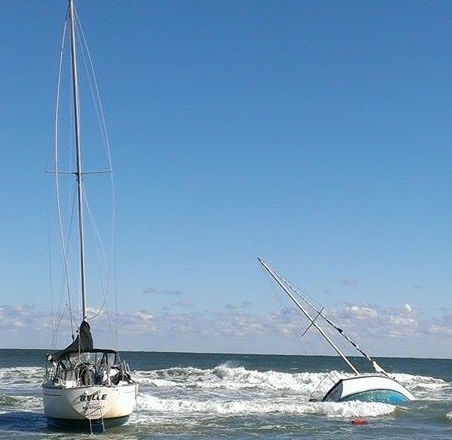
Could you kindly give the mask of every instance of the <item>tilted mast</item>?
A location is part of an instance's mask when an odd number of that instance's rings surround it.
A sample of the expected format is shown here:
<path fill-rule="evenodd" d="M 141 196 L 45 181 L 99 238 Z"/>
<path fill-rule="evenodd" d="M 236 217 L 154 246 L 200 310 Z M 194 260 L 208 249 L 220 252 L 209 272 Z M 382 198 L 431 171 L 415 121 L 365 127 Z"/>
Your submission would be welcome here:
<path fill-rule="evenodd" d="M 291 291 L 287 286 L 285 282 L 282 277 L 262 260 L 263 259 L 258 258 L 258 260 L 264 268 L 285 292 L 300 310 L 307 318 L 310 322 L 321 334 L 338 354 L 342 358 L 355 374 L 359 374 L 358 370 L 356 369 L 342 352 L 334 343 L 323 330 L 315 321 L 316 318 L 312 318 L 310 315 L 295 297 Z"/>

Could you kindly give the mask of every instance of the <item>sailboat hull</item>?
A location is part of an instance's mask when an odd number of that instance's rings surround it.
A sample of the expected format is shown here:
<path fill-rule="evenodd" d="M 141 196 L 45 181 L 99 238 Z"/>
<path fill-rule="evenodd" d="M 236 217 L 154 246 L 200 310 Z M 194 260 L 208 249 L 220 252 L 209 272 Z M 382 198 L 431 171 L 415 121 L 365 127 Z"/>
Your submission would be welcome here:
<path fill-rule="evenodd" d="M 102 422 L 105 427 L 122 425 L 127 422 L 135 406 L 137 387 L 135 383 L 115 386 L 97 386 L 64 388 L 52 386 L 52 384 L 43 384 L 43 394 L 44 412 L 50 426 L 65 429 L 74 429 L 88 427 Z"/>
<path fill-rule="evenodd" d="M 104 432 L 108 429 L 124 425 L 128 423 L 130 416 L 128 416 L 111 419 L 97 419 L 89 420 L 87 419 L 81 420 L 47 417 L 47 424 L 49 428 L 53 430 L 73 432 Z"/>
<path fill-rule="evenodd" d="M 366 402 L 376 402 L 394 404 L 399 404 L 414 400 L 414 396 L 402 385 L 394 379 L 383 375 L 358 375 L 353 377 L 342 379 L 335 384 L 328 392 L 323 399 L 323 401 L 341 402 L 348 401 L 352 401 L 356 400 Z"/>

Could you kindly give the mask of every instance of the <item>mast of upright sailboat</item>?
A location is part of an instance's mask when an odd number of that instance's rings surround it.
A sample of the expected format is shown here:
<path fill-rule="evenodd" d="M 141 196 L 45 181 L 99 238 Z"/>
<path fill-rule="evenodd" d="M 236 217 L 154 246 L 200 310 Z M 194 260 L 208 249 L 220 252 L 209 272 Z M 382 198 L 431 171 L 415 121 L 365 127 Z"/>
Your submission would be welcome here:
<path fill-rule="evenodd" d="M 86 293 L 85 270 L 84 228 L 83 184 L 82 160 L 81 153 L 80 126 L 80 109 L 77 66 L 76 39 L 75 11 L 74 0 L 69 0 L 70 29 L 71 31 L 71 60 L 72 70 L 74 117 L 75 145 L 76 147 L 76 171 L 78 207 L 79 239 L 80 265 L 80 279 L 81 289 L 82 311 L 82 319 L 85 320 L 86 316 Z"/>

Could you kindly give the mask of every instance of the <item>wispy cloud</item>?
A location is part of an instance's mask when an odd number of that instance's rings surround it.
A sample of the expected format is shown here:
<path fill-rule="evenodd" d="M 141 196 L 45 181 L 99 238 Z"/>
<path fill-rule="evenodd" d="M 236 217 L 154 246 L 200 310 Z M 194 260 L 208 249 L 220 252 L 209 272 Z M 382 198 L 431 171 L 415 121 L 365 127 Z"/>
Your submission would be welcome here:
<path fill-rule="evenodd" d="M 341 281 L 341 285 L 346 286 L 353 286 L 357 285 L 357 283 L 356 279 L 350 278 L 346 278 L 348 279 L 344 279 Z"/>
<path fill-rule="evenodd" d="M 146 288 L 143 293 L 145 294 L 154 295 L 169 295 L 167 296 L 181 295 L 182 293 L 181 291 L 177 290 L 171 290 L 151 288 Z"/>
<path fill-rule="evenodd" d="M 189 308 L 193 307 L 193 305 L 192 301 L 188 300 L 181 300 L 177 302 L 172 304 L 173 306 L 178 307 Z"/>
<path fill-rule="evenodd" d="M 233 311 L 242 310 L 250 307 L 252 303 L 245 301 L 239 304 L 226 304 L 226 309 Z"/>

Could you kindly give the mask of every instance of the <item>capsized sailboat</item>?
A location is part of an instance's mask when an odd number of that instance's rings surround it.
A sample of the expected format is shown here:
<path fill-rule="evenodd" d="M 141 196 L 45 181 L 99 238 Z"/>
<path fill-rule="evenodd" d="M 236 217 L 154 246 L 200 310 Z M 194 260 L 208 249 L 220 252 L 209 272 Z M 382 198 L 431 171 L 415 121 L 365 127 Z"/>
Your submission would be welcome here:
<path fill-rule="evenodd" d="M 366 353 L 339 327 L 328 318 L 324 313 L 309 302 L 307 298 L 290 285 L 284 278 L 264 261 L 258 257 L 259 262 L 272 278 L 289 297 L 296 306 L 308 320 L 311 326 L 315 328 L 344 361 L 353 372 L 352 376 L 338 380 L 334 385 L 325 395 L 322 400 L 325 401 L 340 402 L 356 400 L 367 402 L 379 402 L 393 404 L 401 404 L 415 399 L 411 392 L 393 378 Z M 362 355 L 370 362 L 375 372 L 371 374 L 361 374 L 323 329 L 318 322 L 321 319 L 334 329 L 343 337 Z"/>
<path fill-rule="evenodd" d="M 81 309 L 78 334 L 74 341 L 64 349 L 50 353 L 47 358 L 46 376 L 42 385 L 44 412 L 50 426 L 62 429 L 81 429 L 90 432 L 104 432 L 107 427 L 121 425 L 128 421 L 136 403 L 137 385 L 127 363 L 121 360 L 117 350 L 95 348 L 88 318 L 84 221 L 85 191 L 83 180 L 84 173 L 82 169 L 80 133 L 80 109 L 78 83 L 76 27 L 76 17 L 74 0 L 69 0 L 68 17 L 70 40 L 73 107 L 73 122 L 75 149 L 75 171 L 67 173 L 75 175 L 76 191 L 76 209 L 78 221 L 78 235 L 79 281 L 81 293 Z"/>

